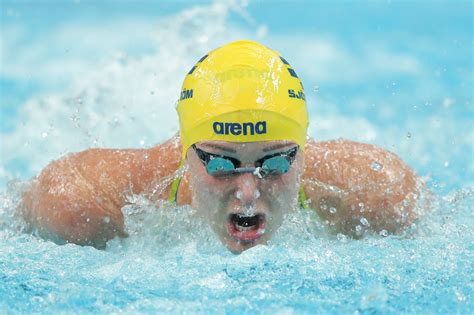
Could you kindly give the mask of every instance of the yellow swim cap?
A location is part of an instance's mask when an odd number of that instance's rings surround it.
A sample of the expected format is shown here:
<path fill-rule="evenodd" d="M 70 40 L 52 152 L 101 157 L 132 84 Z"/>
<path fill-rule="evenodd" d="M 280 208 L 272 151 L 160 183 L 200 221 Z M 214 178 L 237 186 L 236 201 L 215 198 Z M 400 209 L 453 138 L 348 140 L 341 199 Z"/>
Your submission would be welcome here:
<path fill-rule="evenodd" d="M 308 117 L 303 86 L 293 69 L 279 53 L 253 41 L 242 40 L 231 43 L 212 51 L 200 59 L 196 65 L 191 69 L 184 80 L 177 108 L 180 121 L 180 133 L 184 160 L 188 148 L 199 141 L 214 140 L 237 142 L 248 142 L 278 140 L 286 140 L 293 141 L 304 148 L 308 123 Z"/>

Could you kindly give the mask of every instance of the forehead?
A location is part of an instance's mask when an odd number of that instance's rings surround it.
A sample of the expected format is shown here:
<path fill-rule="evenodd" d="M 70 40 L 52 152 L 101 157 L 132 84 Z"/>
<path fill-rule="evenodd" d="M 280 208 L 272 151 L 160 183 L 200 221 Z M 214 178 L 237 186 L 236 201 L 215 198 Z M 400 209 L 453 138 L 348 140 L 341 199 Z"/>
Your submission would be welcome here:
<path fill-rule="evenodd" d="M 215 141 L 204 141 L 197 143 L 200 147 L 208 149 L 212 149 L 226 152 L 231 153 L 257 153 L 275 151 L 288 148 L 297 144 L 291 141 L 281 140 L 275 140 L 273 141 L 247 142 L 243 143 L 237 142 Z"/>

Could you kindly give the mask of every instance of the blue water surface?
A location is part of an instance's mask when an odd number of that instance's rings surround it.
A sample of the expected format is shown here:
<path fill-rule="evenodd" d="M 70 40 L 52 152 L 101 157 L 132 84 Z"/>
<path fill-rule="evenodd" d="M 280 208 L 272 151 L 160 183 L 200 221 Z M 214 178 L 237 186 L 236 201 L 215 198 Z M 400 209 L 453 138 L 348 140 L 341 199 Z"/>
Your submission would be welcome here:
<path fill-rule="evenodd" d="M 473 197 L 474 193 L 473 54 L 473 1 L 158 1 L 5 1 L 0 1 L 0 193 L 0 313 L 162 313 L 416 314 L 473 314 Z M 123 209 L 130 238 L 112 240 L 105 251 L 70 244 L 60 245 L 25 232 L 25 225 L 15 209 L 22 190 L 42 168 L 62 155 L 92 147 L 149 147 L 172 136 L 179 128 L 174 107 L 184 75 L 206 51 L 240 38 L 255 39 L 277 50 L 291 63 L 304 83 L 310 117 L 309 135 L 318 140 L 345 138 L 378 145 L 397 154 L 418 173 L 432 193 L 427 213 L 402 236 L 368 235 L 362 241 L 328 233 L 325 225 L 313 213 L 302 210 L 287 217 L 285 223 L 268 246 L 258 246 L 239 255 L 228 253 L 206 224 L 194 216 L 192 209 L 136 203 L 132 209 Z"/>

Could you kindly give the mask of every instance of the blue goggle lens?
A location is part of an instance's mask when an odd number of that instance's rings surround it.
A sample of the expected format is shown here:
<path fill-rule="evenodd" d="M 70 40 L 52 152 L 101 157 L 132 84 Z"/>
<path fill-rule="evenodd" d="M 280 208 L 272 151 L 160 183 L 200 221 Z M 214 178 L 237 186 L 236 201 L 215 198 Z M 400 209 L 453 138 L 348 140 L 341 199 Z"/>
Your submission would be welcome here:
<path fill-rule="evenodd" d="M 240 163 L 237 159 L 229 157 L 212 154 L 202 150 L 193 145 L 192 147 L 205 166 L 208 173 L 213 176 L 223 176 L 244 173 L 257 173 L 264 176 L 270 174 L 275 175 L 279 175 L 287 173 L 297 153 L 298 147 L 295 147 L 285 152 L 279 153 L 263 158 L 255 163 L 261 167 L 237 167 Z"/>
<path fill-rule="evenodd" d="M 265 160 L 262 164 L 262 169 L 265 173 L 276 174 L 283 174 L 288 172 L 290 165 L 290 164 L 287 158 L 283 156 L 276 156 Z"/>
<path fill-rule="evenodd" d="M 206 167 L 208 174 L 213 175 L 224 172 L 229 172 L 235 170 L 235 166 L 234 165 L 230 160 L 220 157 L 214 157 L 209 160 Z"/>

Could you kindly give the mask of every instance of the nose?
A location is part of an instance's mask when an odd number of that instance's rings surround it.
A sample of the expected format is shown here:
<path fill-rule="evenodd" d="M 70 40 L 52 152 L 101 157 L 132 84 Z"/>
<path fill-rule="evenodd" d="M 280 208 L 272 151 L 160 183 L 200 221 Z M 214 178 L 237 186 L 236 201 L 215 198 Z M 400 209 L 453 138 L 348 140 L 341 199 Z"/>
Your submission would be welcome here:
<path fill-rule="evenodd" d="M 258 188 L 257 178 L 254 174 L 250 173 L 240 174 L 240 175 L 236 177 L 236 190 L 234 194 L 235 198 L 239 199 L 243 205 L 253 205 L 260 195 Z"/>

